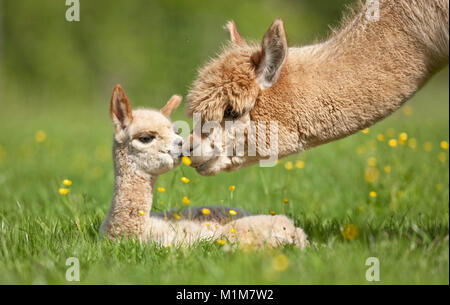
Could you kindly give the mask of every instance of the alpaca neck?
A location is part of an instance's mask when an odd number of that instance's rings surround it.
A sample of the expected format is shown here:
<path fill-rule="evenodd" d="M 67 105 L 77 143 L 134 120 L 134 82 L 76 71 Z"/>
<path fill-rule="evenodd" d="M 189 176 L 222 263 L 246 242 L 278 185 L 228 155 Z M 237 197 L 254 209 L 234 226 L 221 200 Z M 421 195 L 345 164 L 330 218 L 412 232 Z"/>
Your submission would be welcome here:
<path fill-rule="evenodd" d="M 282 154 L 286 155 L 321 144 L 342 138 L 367 127 L 384 118 L 396 110 L 409 98 L 438 70 L 448 63 L 448 1 L 438 1 L 443 7 L 447 6 L 447 13 L 424 0 L 408 1 L 380 0 L 380 20 L 375 22 L 367 20 L 365 8 L 337 33 L 324 43 L 302 48 L 290 48 L 287 63 L 280 79 L 288 88 L 293 88 L 293 92 L 279 94 L 280 103 L 286 103 L 287 109 L 295 107 L 300 116 L 296 121 L 299 141 L 297 151 L 292 151 L 292 147 L 286 148 Z M 412 7 L 419 7 L 415 12 Z"/>
<path fill-rule="evenodd" d="M 114 191 L 111 208 L 110 208 L 107 219 L 108 226 L 107 231 L 113 235 L 126 235 L 130 236 L 135 235 L 140 237 L 144 234 L 149 222 L 149 216 L 152 205 L 152 197 L 153 187 L 157 177 L 136 170 L 131 164 L 128 152 L 128 147 L 114 142 L 114 164 L 115 178 Z"/>

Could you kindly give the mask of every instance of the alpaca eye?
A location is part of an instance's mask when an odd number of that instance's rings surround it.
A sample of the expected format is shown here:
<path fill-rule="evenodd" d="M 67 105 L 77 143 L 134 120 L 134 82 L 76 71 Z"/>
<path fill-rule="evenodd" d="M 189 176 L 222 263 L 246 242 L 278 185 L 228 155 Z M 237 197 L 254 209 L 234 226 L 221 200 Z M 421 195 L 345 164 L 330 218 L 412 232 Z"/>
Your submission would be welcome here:
<path fill-rule="evenodd" d="M 227 119 L 233 119 L 233 120 L 238 118 L 239 117 L 239 113 L 234 110 L 231 106 L 227 106 L 227 107 L 224 112 L 224 118 Z"/>
<path fill-rule="evenodd" d="M 151 142 L 151 141 L 155 139 L 155 137 L 153 136 L 142 136 L 144 137 L 139 137 L 138 140 L 142 143 L 146 144 Z"/>
<path fill-rule="evenodd" d="M 178 127 L 174 125 L 173 128 L 173 132 L 174 130 L 175 134 L 179 135 L 181 132 L 179 127 L 178 129 Z"/>

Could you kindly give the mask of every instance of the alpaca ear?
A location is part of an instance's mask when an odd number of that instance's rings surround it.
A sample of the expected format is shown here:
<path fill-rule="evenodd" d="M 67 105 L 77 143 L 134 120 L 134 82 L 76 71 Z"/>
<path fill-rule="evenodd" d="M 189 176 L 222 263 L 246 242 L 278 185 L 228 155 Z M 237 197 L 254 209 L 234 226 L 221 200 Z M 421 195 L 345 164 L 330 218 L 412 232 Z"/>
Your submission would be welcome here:
<path fill-rule="evenodd" d="M 182 100 L 182 97 L 178 95 L 173 95 L 166 104 L 160 111 L 162 114 L 168 118 L 169 118 L 172 113 L 180 104 Z"/>
<path fill-rule="evenodd" d="M 230 41 L 235 45 L 240 46 L 247 46 L 247 44 L 244 38 L 240 35 L 234 22 L 235 21 L 229 21 L 224 27 L 229 33 L 230 37 Z"/>
<path fill-rule="evenodd" d="M 125 129 L 126 127 L 130 125 L 133 119 L 131 107 L 128 99 L 124 91 L 120 85 L 116 85 L 113 90 L 110 107 L 110 114 L 113 121 L 116 127 L 116 131 Z"/>
<path fill-rule="evenodd" d="M 276 19 L 272 24 L 264 36 L 262 42 L 262 48 L 260 52 L 253 54 L 252 59 L 253 62 L 256 66 L 256 81 L 262 89 L 268 88 L 274 85 L 278 81 L 282 67 L 287 56 L 288 48 L 287 41 L 283 21 L 280 19 Z"/>

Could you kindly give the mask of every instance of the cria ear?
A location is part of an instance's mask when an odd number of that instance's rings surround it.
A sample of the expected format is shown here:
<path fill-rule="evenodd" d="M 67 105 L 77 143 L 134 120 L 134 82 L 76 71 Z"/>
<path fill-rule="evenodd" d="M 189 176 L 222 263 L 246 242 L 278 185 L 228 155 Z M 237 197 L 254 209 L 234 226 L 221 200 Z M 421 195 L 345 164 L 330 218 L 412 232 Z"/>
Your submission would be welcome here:
<path fill-rule="evenodd" d="M 224 29 L 228 30 L 230 37 L 231 42 L 236 45 L 239 46 L 247 46 L 247 44 L 244 38 L 240 35 L 234 22 L 235 21 L 229 21 L 224 27 Z"/>
<path fill-rule="evenodd" d="M 252 60 L 256 67 L 256 80 L 259 86 L 263 89 L 271 87 L 278 81 L 282 67 L 287 56 L 288 48 L 287 41 L 283 21 L 280 19 L 276 19 L 272 24 L 264 36 L 262 42 L 262 48 L 260 53 L 256 53 L 252 56 Z"/>
<path fill-rule="evenodd" d="M 115 126 L 116 135 L 116 139 L 119 140 L 124 129 L 131 124 L 132 120 L 133 120 L 131 107 L 128 99 L 124 91 L 120 85 L 116 85 L 113 90 L 110 107 L 110 114 L 113 122 Z"/>
<path fill-rule="evenodd" d="M 130 104 L 128 99 L 123 89 L 120 85 L 116 85 L 113 90 L 111 101 L 110 110 L 111 117 L 114 123 L 123 129 L 129 125 L 132 121 L 132 112 Z"/>
<path fill-rule="evenodd" d="M 182 97 L 178 95 L 173 95 L 166 104 L 160 111 L 162 114 L 168 118 L 169 118 L 172 113 L 180 104 L 182 100 Z"/>

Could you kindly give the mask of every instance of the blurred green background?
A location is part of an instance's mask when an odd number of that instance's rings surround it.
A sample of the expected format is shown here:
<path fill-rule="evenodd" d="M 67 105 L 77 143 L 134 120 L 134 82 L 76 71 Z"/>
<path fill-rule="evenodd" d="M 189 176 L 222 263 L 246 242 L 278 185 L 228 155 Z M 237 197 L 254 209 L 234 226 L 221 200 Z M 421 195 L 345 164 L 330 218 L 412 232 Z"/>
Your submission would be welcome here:
<path fill-rule="evenodd" d="M 272 21 L 279 16 L 285 20 L 290 42 L 297 44 L 304 44 L 325 37 L 328 31 L 327 24 L 336 24 L 345 4 L 352 1 L 206 1 L 174 1 L 130 1 L 120 0 L 112 2 L 104 0 L 88 1 L 81 0 L 80 22 L 66 22 L 65 17 L 65 1 L 43 0 L 1 0 L 0 46 L 2 76 L 1 103 L 19 102 L 24 105 L 39 104 L 39 108 L 63 107 L 98 105 L 105 107 L 114 84 L 120 83 L 133 98 L 133 104 L 159 106 L 173 93 L 186 94 L 188 86 L 194 78 L 198 67 L 217 52 L 229 37 L 222 27 L 230 19 L 235 20 L 242 35 L 259 41 Z"/>
<path fill-rule="evenodd" d="M 289 39 L 291 45 L 303 45 L 325 38 L 329 32 L 328 25 L 336 26 L 346 5 L 355 2 L 348 0 L 311 1 L 286 0 L 282 1 L 212 1 L 204 0 L 132 1 L 118 0 L 113 2 L 104 0 L 88 1 L 81 0 L 81 22 L 67 22 L 65 18 L 66 6 L 65 1 L 43 0 L 0 0 L 0 55 L 1 83 L 0 101 L 3 109 L 13 103 L 27 106 L 38 106 L 38 111 L 50 112 L 55 107 L 77 107 L 100 106 L 103 110 L 115 83 L 121 83 L 132 98 L 133 105 L 160 106 L 172 93 L 186 94 L 189 85 L 195 77 L 197 68 L 209 58 L 217 53 L 228 39 L 227 34 L 222 28 L 227 20 L 234 19 L 242 35 L 250 39 L 260 40 L 268 27 L 276 17 L 284 18 Z"/>
<path fill-rule="evenodd" d="M 109 117 L 109 102 L 113 86 L 118 83 L 122 84 L 133 106 L 161 107 L 173 93 L 185 96 L 198 68 L 221 50 L 229 37 L 222 27 L 230 19 L 235 21 L 241 34 L 247 39 L 259 41 L 273 20 L 279 17 L 284 19 L 290 45 L 304 45 L 325 39 L 330 31 L 328 26 L 337 26 L 349 0 L 217 1 L 80 0 L 81 7 L 80 22 L 67 22 L 65 0 L 0 0 L 0 283 L 65 283 L 65 258 L 78 256 L 83 265 L 82 282 L 92 283 L 366 283 L 364 261 L 369 256 L 379 256 L 383 264 L 382 279 L 384 283 L 448 283 L 449 223 L 448 208 L 449 192 L 448 151 L 449 127 L 449 110 L 448 67 L 439 73 L 398 112 L 372 127 L 368 134 L 358 134 L 285 159 L 275 168 L 252 167 L 231 173 L 222 173 L 215 177 L 201 177 L 185 165 L 160 177 L 156 185 L 168 188 L 165 194 L 156 194 L 153 209 L 161 210 L 180 205 L 180 197 L 188 195 L 193 205 L 225 204 L 247 209 L 256 213 L 285 213 L 304 229 L 316 246 L 304 252 L 281 250 L 290 260 L 290 267 L 283 272 L 269 271 L 274 253 L 269 251 L 256 254 L 228 253 L 213 245 L 202 245 L 189 251 L 158 249 L 130 244 L 109 244 L 98 239 L 98 228 L 110 204 L 113 182 L 111 151 L 113 129 Z M 386 143 L 389 138 L 397 138 L 402 131 L 417 143 L 391 148 Z M 352 242 L 343 238 L 342 231 L 347 224 L 357 224 L 361 234 Z M 375 182 L 365 179 L 369 158 L 375 158 L 379 173 Z M 58 194 L 62 179 L 74 181 L 67 196 Z M 187 119 L 182 107 L 176 111 L 174 119 Z M 191 178 L 189 185 L 182 185 L 179 179 L 182 175 Z M 300 158 L 305 167 L 288 170 Z M 227 188 L 231 184 L 237 185 L 233 198 Z M 376 191 L 377 198 L 368 197 L 370 191 Z M 382 141 L 377 140 L 380 133 L 386 138 Z M 289 204 L 284 204 L 282 198 L 289 198 Z"/>

